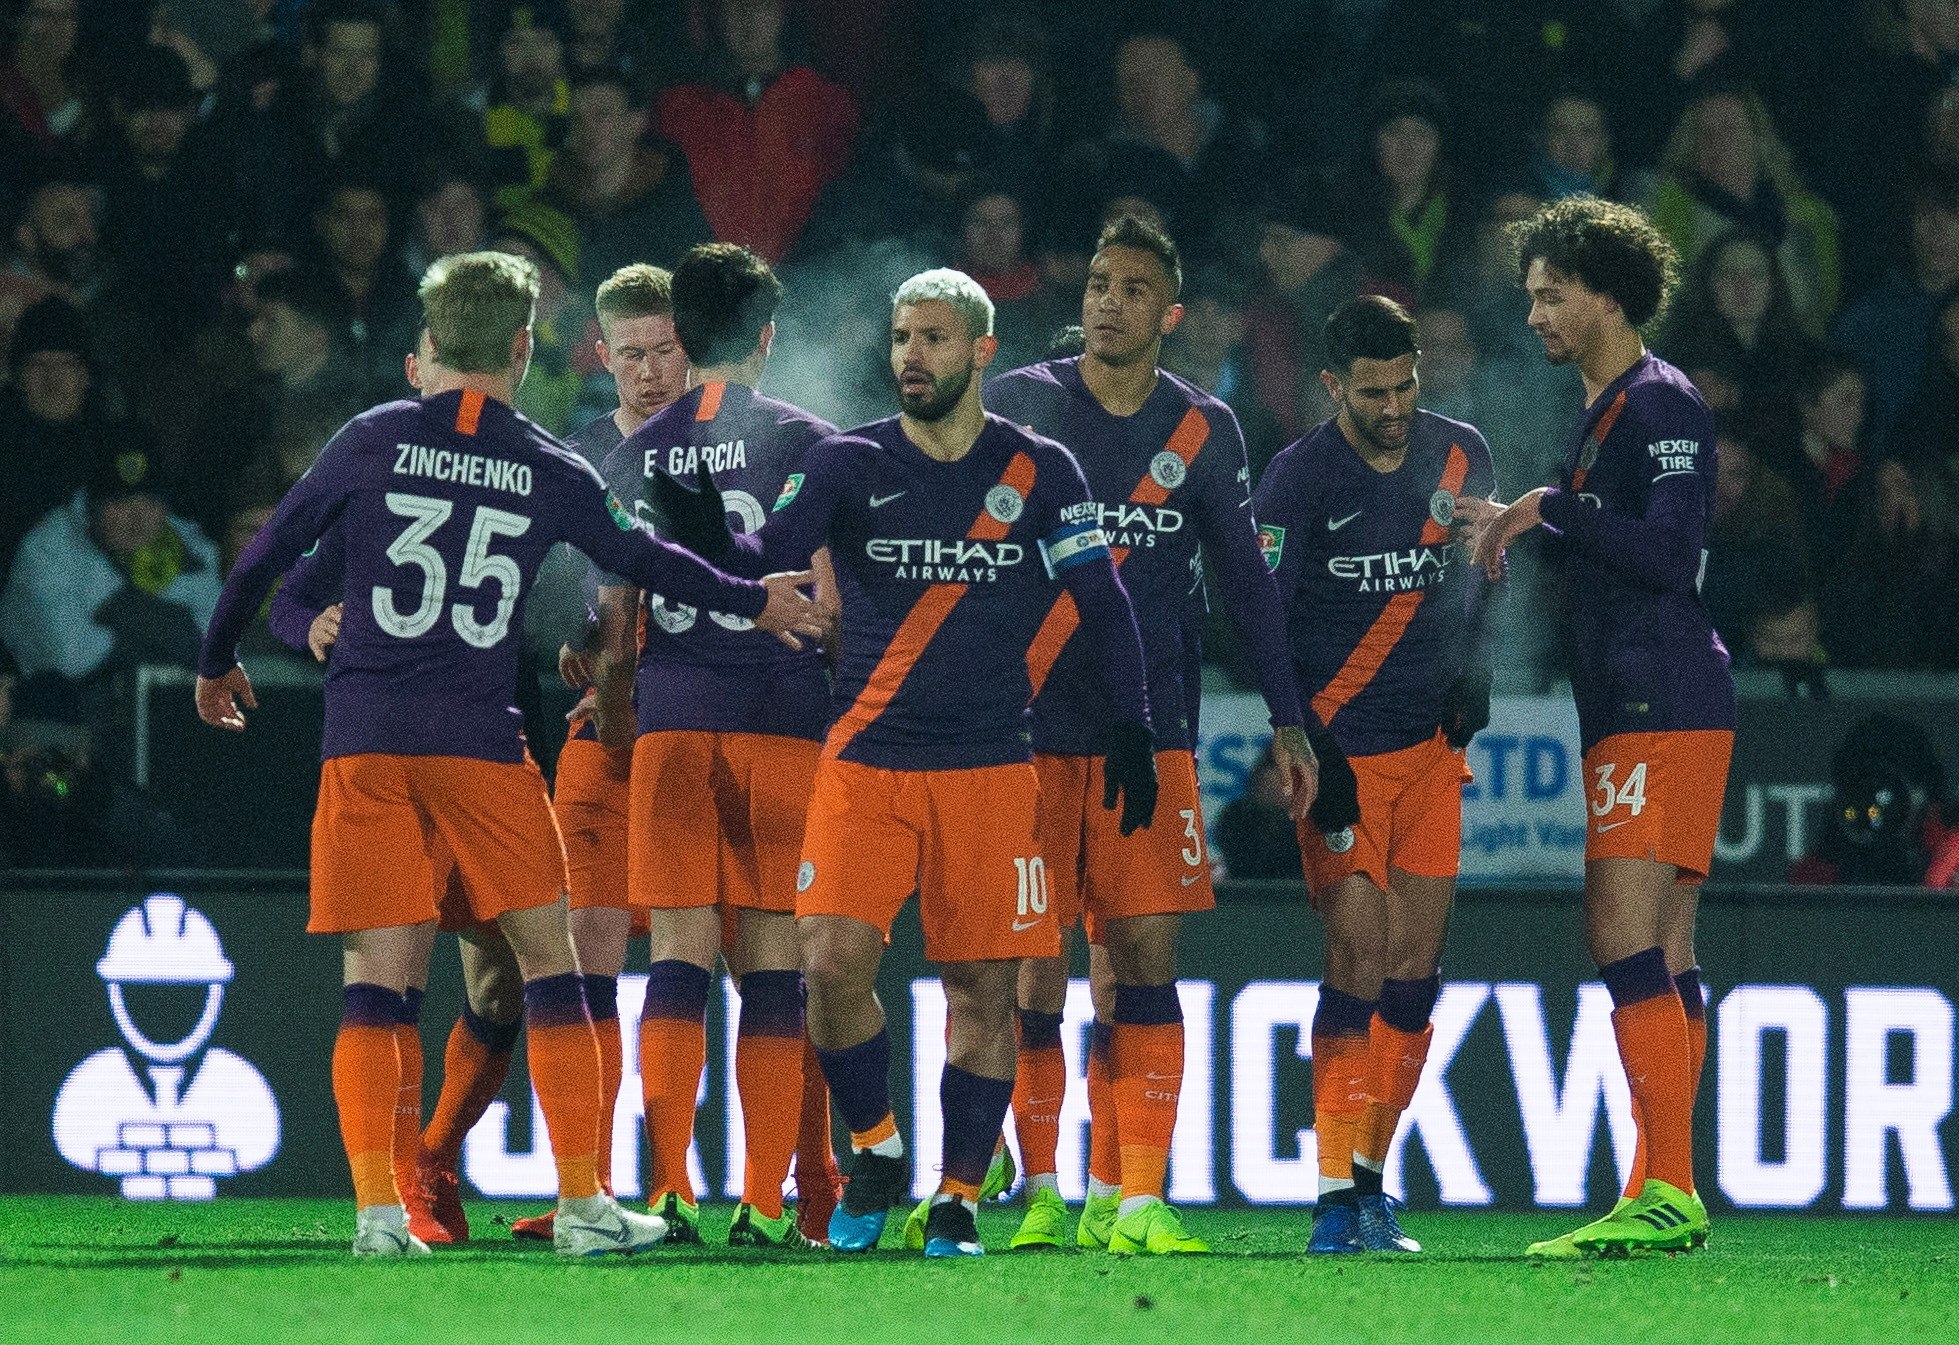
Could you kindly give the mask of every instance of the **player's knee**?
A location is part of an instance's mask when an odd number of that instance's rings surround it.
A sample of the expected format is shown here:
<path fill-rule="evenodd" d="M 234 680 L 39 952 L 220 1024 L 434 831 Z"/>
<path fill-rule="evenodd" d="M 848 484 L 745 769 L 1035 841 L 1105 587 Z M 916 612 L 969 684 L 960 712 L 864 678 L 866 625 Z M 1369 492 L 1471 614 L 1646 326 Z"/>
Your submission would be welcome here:
<path fill-rule="evenodd" d="M 804 921 L 801 940 L 803 973 L 814 994 L 835 993 L 860 984 L 871 984 L 875 979 L 879 948 L 826 921 Z"/>

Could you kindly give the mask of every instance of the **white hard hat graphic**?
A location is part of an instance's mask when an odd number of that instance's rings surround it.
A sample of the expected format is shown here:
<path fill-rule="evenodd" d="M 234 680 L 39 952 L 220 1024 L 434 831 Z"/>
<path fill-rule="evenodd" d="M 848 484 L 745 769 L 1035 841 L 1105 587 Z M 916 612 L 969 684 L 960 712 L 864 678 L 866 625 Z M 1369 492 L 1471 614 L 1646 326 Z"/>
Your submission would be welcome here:
<path fill-rule="evenodd" d="M 128 910 L 112 930 L 104 956 L 97 964 L 98 975 L 107 982 L 220 984 L 231 981 L 235 967 L 224 954 L 215 928 L 203 913 L 187 907 L 181 896 L 158 892 L 147 897 L 142 906 Z"/>

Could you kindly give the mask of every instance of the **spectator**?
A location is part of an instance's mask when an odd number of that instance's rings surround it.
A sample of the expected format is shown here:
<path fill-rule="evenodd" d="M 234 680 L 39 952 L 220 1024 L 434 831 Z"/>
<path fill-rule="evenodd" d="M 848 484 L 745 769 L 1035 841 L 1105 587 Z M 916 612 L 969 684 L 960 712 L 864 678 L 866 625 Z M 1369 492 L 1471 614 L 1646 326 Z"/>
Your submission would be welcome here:
<path fill-rule="evenodd" d="M 1760 99 L 1751 93 L 1717 90 L 1702 95 L 1687 108 L 1661 158 L 1661 171 L 1647 195 L 1646 203 L 1655 223 L 1674 243 L 1684 265 L 1692 266 L 1714 241 L 1735 228 L 1747 229 L 1772 248 L 1804 333 L 1819 338 L 1839 305 L 1840 265 L 1835 211 L 1804 186 Z"/>
<path fill-rule="evenodd" d="M 28 309 L 17 325 L 9 360 L 10 383 L 0 395 L 0 576 L 4 574 L 21 538 L 47 511 L 69 498 L 81 484 L 89 461 L 101 450 L 103 425 L 91 393 L 94 377 L 89 326 L 83 314 L 63 298 L 48 298 Z"/>
<path fill-rule="evenodd" d="M 14 250 L 4 271 L 0 271 L 0 351 L 22 311 L 43 299 L 56 296 L 85 307 L 94 300 L 103 282 L 99 244 L 100 193 L 71 175 L 58 175 L 39 184 L 29 197 L 13 233 Z"/>
<path fill-rule="evenodd" d="M 526 6 L 513 9 L 511 23 L 498 44 L 499 73 L 489 94 L 483 116 L 483 137 L 496 162 L 497 203 L 506 210 L 545 186 L 554 157 L 563 143 L 570 116 L 570 90 L 566 77 L 563 36 L 554 28 L 538 21 L 537 12 Z"/>
<path fill-rule="evenodd" d="M 1245 342 L 1250 286 L 1216 263 L 1200 268 L 1192 274 L 1183 292 L 1184 316 L 1164 346 L 1164 366 L 1225 402 L 1237 416 L 1246 442 L 1251 479 L 1254 483 L 1287 440 L 1277 420 L 1259 401 Z"/>
<path fill-rule="evenodd" d="M 1927 481 L 1897 460 L 1889 460 L 1875 471 L 1872 490 L 1864 497 L 1853 536 L 1824 576 L 1819 597 L 1823 643 L 1831 663 L 1840 667 L 1959 670 L 1959 546 L 1955 546 L 1953 510 L 1935 481 Z"/>
<path fill-rule="evenodd" d="M 1055 85 L 1045 35 L 1025 14 L 1009 11 L 982 17 L 971 43 L 963 80 L 964 87 L 983 110 L 985 127 L 978 155 L 979 166 L 995 183 L 1037 209 L 1044 200 L 1063 152 L 1055 126 Z"/>
<path fill-rule="evenodd" d="M 0 137 L 0 148 L 11 144 L 50 155 L 65 141 L 72 142 L 86 126 L 86 111 L 74 70 L 79 0 L 23 0 L 12 13 L 6 59 L 0 63 L 0 108 L 10 125 Z"/>
<path fill-rule="evenodd" d="M 1783 616 L 1807 598 L 1800 513 L 1793 490 L 1785 480 L 1761 464 L 1749 439 L 1727 426 L 1717 438 L 1717 478 L 1702 594 L 1713 624 L 1737 662 L 1746 665 L 1762 662 L 1756 647 L 1756 625 L 1761 618 Z"/>
<path fill-rule="evenodd" d="M 1025 220 L 1020 200 L 1005 190 L 984 189 L 971 200 L 963 214 L 957 265 L 981 284 L 995 305 L 995 333 L 1001 345 L 992 367 L 1002 371 L 1038 360 L 1054 327 L 1068 317 L 1075 306 L 1046 289 L 1042 272 L 1028 256 L 1025 247 Z"/>
<path fill-rule="evenodd" d="M 1554 97 L 1546 107 L 1538 128 L 1536 147 L 1525 181 L 1525 190 L 1534 197 L 1553 202 L 1579 193 L 1612 199 L 1618 195 L 1618 167 L 1613 156 L 1613 139 L 1604 105 L 1589 94 L 1570 90 Z"/>
<path fill-rule="evenodd" d="M 1266 165 L 1264 127 L 1206 98 L 1202 79 L 1182 42 L 1161 33 L 1132 35 L 1118 47 L 1115 60 L 1115 97 L 1117 117 L 1106 148 L 1101 178 L 1112 193 L 1137 193 L 1151 200 L 1162 210 L 1187 252 L 1206 250 L 1223 209 L 1231 203 L 1252 200 L 1261 186 Z"/>
<path fill-rule="evenodd" d="M 555 159 L 541 201 L 570 217 L 576 225 L 582 272 L 604 278 L 626 264 L 649 259 L 668 264 L 693 245 L 707 241 L 710 233 L 685 160 L 674 144 L 647 135 L 647 109 L 618 70 L 597 69 L 580 74 L 571 84 L 569 126 L 563 150 Z"/>
<path fill-rule="evenodd" d="M 1893 273 L 1847 308 L 1832 329 L 1832 343 L 1856 359 L 1865 378 L 1870 404 L 1870 432 L 1883 441 L 1920 384 L 1932 346 L 1934 318 L 1942 298 L 1959 285 L 1959 176 L 1929 176 L 1919 179 L 1912 192 L 1910 265 Z"/>
<path fill-rule="evenodd" d="M 1947 295 L 1934 314 L 1934 331 L 1938 344 L 1916 394 L 1887 439 L 1887 455 L 1905 461 L 1917 478 L 1937 481 L 1941 500 L 1959 502 L 1959 415 L 1954 414 L 1959 405 L 1959 290 Z"/>
<path fill-rule="evenodd" d="M 568 216 L 539 202 L 530 202 L 505 215 L 498 225 L 495 249 L 526 257 L 539 268 L 540 281 L 530 365 L 514 403 L 517 409 L 554 435 L 566 433 L 586 375 L 599 366 L 586 334 L 588 312 L 581 301 L 581 254 L 576 227 Z"/>
<path fill-rule="evenodd" d="M 1446 114 L 1441 98 L 1430 85 L 1403 81 L 1381 87 L 1370 101 L 1368 128 L 1358 156 L 1348 169 L 1338 195 L 1345 203 L 1344 236 L 1363 264 L 1371 285 L 1412 307 L 1455 292 L 1463 283 L 1473 248 L 1475 216 L 1460 190 L 1448 154 Z"/>
<path fill-rule="evenodd" d="M 1880 712 L 1857 722 L 1831 754 L 1830 824 L 1817 847 L 1791 866 L 1789 882 L 1806 885 L 1870 884 L 1915 886 L 1929 881 L 1928 870 L 1948 849 L 1955 832 L 1946 819 L 1947 775 L 1929 736 L 1918 724 Z M 1945 886 L 1952 869 L 1942 864 L 1944 875 L 1932 885 Z"/>
<path fill-rule="evenodd" d="M 476 178 L 462 168 L 438 166 L 427 180 L 414 204 L 414 227 L 400 254 L 403 267 L 410 275 L 420 278 L 435 261 L 448 256 L 485 249 L 488 243 L 486 191 Z"/>
<path fill-rule="evenodd" d="M 652 48 L 656 31 L 645 21 L 627 22 L 627 0 L 565 0 L 566 24 L 566 63 L 575 86 L 578 75 L 595 70 L 614 70 L 627 79 L 634 88 L 643 88 L 653 76 Z"/>
<path fill-rule="evenodd" d="M 1297 828 L 1290 817 L 1280 775 L 1269 747 L 1249 774 L 1244 793 L 1221 808 L 1217 822 L 1217 848 L 1223 860 L 1225 876 L 1233 880 L 1299 880 L 1303 875 Z"/>
<path fill-rule="evenodd" d="M 371 180 L 348 178 L 329 186 L 314 217 L 319 268 L 329 283 L 337 306 L 335 329 L 336 359 L 345 360 L 349 380 L 366 406 L 407 394 L 402 358 L 414 348 L 421 318 L 414 276 L 407 272 L 390 248 L 390 212 L 383 190 Z"/>
<path fill-rule="evenodd" d="M 1797 388 L 1798 430 L 1794 438 L 1763 443 L 1764 462 L 1789 481 L 1796 494 L 1813 573 L 1821 573 L 1850 538 L 1861 493 L 1869 487 L 1864 441 L 1865 383 L 1855 364 L 1837 352 L 1818 350 L 1806 359 Z"/>
<path fill-rule="evenodd" d="M 92 461 L 85 487 L 42 519 L 21 544 L 0 599 L 0 634 L 27 679 L 42 678 L 81 705 L 87 702 L 90 684 L 119 669 L 150 662 L 194 669 L 201 632 L 213 612 L 220 588 L 217 550 L 191 521 L 170 515 L 154 471 L 146 434 L 131 422 L 112 429 Z"/>
<path fill-rule="evenodd" d="M 1795 389 L 1811 347 L 1797 320 L 1790 291 L 1763 238 L 1738 229 L 1711 242 L 1692 270 L 1686 291 L 1657 344 L 1665 356 L 1684 369 L 1711 365 L 1729 371 L 1740 383 L 1744 402 L 1759 421 L 1781 420 L 1770 430 L 1774 438 L 1793 433 Z"/>
<path fill-rule="evenodd" d="M 704 79 L 662 92 L 657 103 L 656 126 L 660 134 L 680 145 L 693 172 L 696 191 L 715 239 L 745 244 L 771 262 L 779 262 L 792 250 L 824 189 L 847 165 L 858 133 L 859 113 L 850 94 L 796 58 L 785 39 L 784 0 L 721 0 L 716 43 L 707 56 Z"/>
<path fill-rule="evenodd" d="M 1318 374 L 1324 365 L 1323 326 L 1333 309 L 1360 291 L 1363 275 L 1360 260 L 1342 243 L 1324 185 L 1309 181 L 1271 198 L 1256 224 L 1256 254 L 1263 270 L 1263 291 L 1247 313 L 1247 342 L 1258 402 L 1274 417 L 1289 440 L 1331 413 Z"/>

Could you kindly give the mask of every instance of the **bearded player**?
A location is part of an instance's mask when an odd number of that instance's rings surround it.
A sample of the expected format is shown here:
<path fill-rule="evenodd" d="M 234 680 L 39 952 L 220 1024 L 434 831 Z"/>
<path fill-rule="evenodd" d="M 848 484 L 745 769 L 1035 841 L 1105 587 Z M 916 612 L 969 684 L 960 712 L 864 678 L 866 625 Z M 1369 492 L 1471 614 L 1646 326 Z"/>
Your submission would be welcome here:
<path fill-rule="evenodd" d="M 1480 638 L 1488 611 L 1450 529 L 1458 494 L 1486 497 L 1495 490 L 1489 447 L 1475 428 L 1420 409 L 1415 321 L 1393 300 L 1368 295 L 1340 305 L 1325 322 L 1322 380 L 1339 413 L 1275 456 L 1254 496 L 1265 552 L 1286 606 L 1287 630 L 1299 681 L 1328 736 L 1321 743 L 1321 795 L 1313 817 L 1298 828 L 1305 875 L 1325 933 L 1325 965 L 1310 1035 L 1320 1176 L 1310 1252 L 1418 1252 L 1420 1245 L 1403 1233 L 1383 1189 L 1383 1169 L 1400 1115 L 1411 1100 L 1428 1053 L 1441 956 L 1459 863 L 1466 744 L 1488 721 L 1489 676 Z"/>
<path fill-rule="evenodd" d="M 1478 560 L 1496 575 L 1506 546 L 1540 525 L 1551 534 L 1548 549 L 1565 582 L 1572 682 L 1580 723 L 1588 801 L 1585 901 L 1588 946 L 1614 1002 L 1614 1031 L 1631 1090 L 1641 1140 L 1629 1183 L 1612 1213 L 1578 1230 L 1528 1249 L 1533 1256 L 1608 1256 L 1691 1249 L 1706 1241 L 1709 1221 L 1693 1175 L 1692 1116 L 1706 1045 L 1703 987 L 1693 948 L 1698 889 L 1710 865 L 1733 743 L 1737 703 L 1727 655 L 1700 597 L 1716 480 L 1715 426 L 1706 404 L 1681 371 L 1646 351 L 1640 332 L 1662 310 L 1675 276 L 1675 252 L 1637 209 L 1574 196 L 1512 227 L 1513 251 L 1531 306 L 1528 320 L 1552 362 L 1577 366 L 1587 398 L 1556 486 L 1535 489 L 1508 506 L 1466 501 Z"/>
<path fill-rule="evenodd" d="M 794 588 L 807 574 L 778 575 L 758 585 L 732 579 L 638 530 L 582 462 L 509 408 L 530 358 L 539 275 L 525 260 L 483 252 L 439 261 L 422 282 L 425 323 L 405 370 L 421 401 L 389 403 L 350 421 L 286 497 L 234 567 L 200 651 L 196 706 L 205 722 L 241 732 L 254 697 L 235 645 L 283 572 L 336 525 L 345 528 L 347 605 L 327 685 L 321 797 L 312 841 L 311 930 L 343 935 L 346 989 L 332 1075 L 356 1192 L 356 1255 L 395 1256 L 428 1251 L 409 1231 L 391 1160 L 402 1067 L 397 1040 L 406 988 L 423 977 L 436 909 L 435 843 L 455 861 L 474 918 L 497 921 L 521 968 L 532 1076 L 549 1125 L 561 1192 L 554 1243 L 564 1255 L 636 1250 L 659 1241 L 665 1224 L 624 1210 L 600 1189 L 596 1160 L 601 1089 L 597 1045 L 565 919 L 563 849 L 540 775 L 524 750 L 513 707 L 516 643 L 508 637 L 548 547 L 563 539 L 653 588 L 744 613 L 771 630 L 821 633 L 814 608 Z"/>
<path fill-rule="evenodd" d="M 984 396 L 991 411 L 1065 444 L 1081 463 L 1141 629 L 1149 672 L 1161 822 L 1127 836 L 1099 808 L 1110 707 L 1072 601 L 1060 596 L 1030 651 L 1033 744 L 1041 789 L 1041 844 L 1062 925 L 1086 920 L 1097 1009 L 1090 1050 L 1091 1149 L 1088 1199 L 1077 1228 L 1077 1243 L 1126 1254 L 1208 1251 L 1164 1201 L 1167 1164 L 1180 1094 L 1184 1047 L 1175 954 L 1180 917 L 1214 905 L 1193 750 L 1197 669 L 1191 655 L 1203 611 L 1201 547 L 1218 571 L 1225 608 L 1256 669 L 1277 736 L 1276 751 L 1293 812 L 1302 818 L 1314 795 L 1315 768 L 1284 639 L 1283 614 L 1253 526 L 1245 448 L 1236 418 L 1223 403 L 1157 366 L 1162 342 L 1180 318 L 1181 261 L 1175 243 L 1152 225 L 1125 216 L 1099 236 L 1082 302 L 1085 353 L 1012 371 L 988 383 Z M 1028 1207 L 1012 1245 L 1020 1250 L 1060 1246 L 1066 1212 L 1057 1187 L 1055 1154 L 1065 1077 L 1060 1032 L 1067 985 L 1065 957 L 1026 962 L 1019 980 L 1019 1053 L 1014 1112 Z"/>

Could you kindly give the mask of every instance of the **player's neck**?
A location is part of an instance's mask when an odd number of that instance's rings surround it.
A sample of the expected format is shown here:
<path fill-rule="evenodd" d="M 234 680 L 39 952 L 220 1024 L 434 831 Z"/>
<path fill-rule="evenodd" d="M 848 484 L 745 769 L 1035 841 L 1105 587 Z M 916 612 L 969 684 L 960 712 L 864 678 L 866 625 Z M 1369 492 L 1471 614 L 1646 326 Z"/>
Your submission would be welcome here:
<path fill-rule="evenodd" d="M 475 391 L 487 398 L 509 405 L 514 403 L 516 380 L 507 373 L 499 374 L 452 371 L 437 365 L 423 365 L 419 387 L 423 400 L 458 391 Z"/>
<path fill-rule="evenodd" d="M 1584 355 L 1578 362 L 1587 406 L 1595 402 L 1607 387 L 1634 366 L 1646 353 L 1643 341 L 1637 329 L 1627 326 L 1604 336 L 1595 348 Z"/>
<path fill-rule="evenodd" d="M 630 436 L 651 417 L 640 416 L 622 404 L 614 411 L 612 419 L 623 437 Z"/>
<path fill-rule="evenodd" d="M 730 383 L 753 389 L 759 381 L 762 368 L 762 360 L 751 357 L 743 360 L 707 366 L 690 366 L 688 373 L 688 387 L 693 388 L 711 382 Z"/>
<path fill-rule="evenodd" d="M 969 453 L 985 425 L 984 411 L 974 388 L 969 388 L 968 392 L 947 415 L 936 421 L 924 421 L 907 414 L 900 414 L 901 427 L 909 440 L 929 457 L 942 462 L 956 462 Z"/>
<path fill-rule="evenodd" d="M 1122 365 L 1111 364 L 1089 352 L 1082 356 L 1079 366 L 1084 383 L 1104 410 L 1115 416 L 1132 416 L 1141 408 L 1155 390 L 1159 376 L 1158 361 L 1161 347 L 1159 341 L 1137 359 Z"/>

